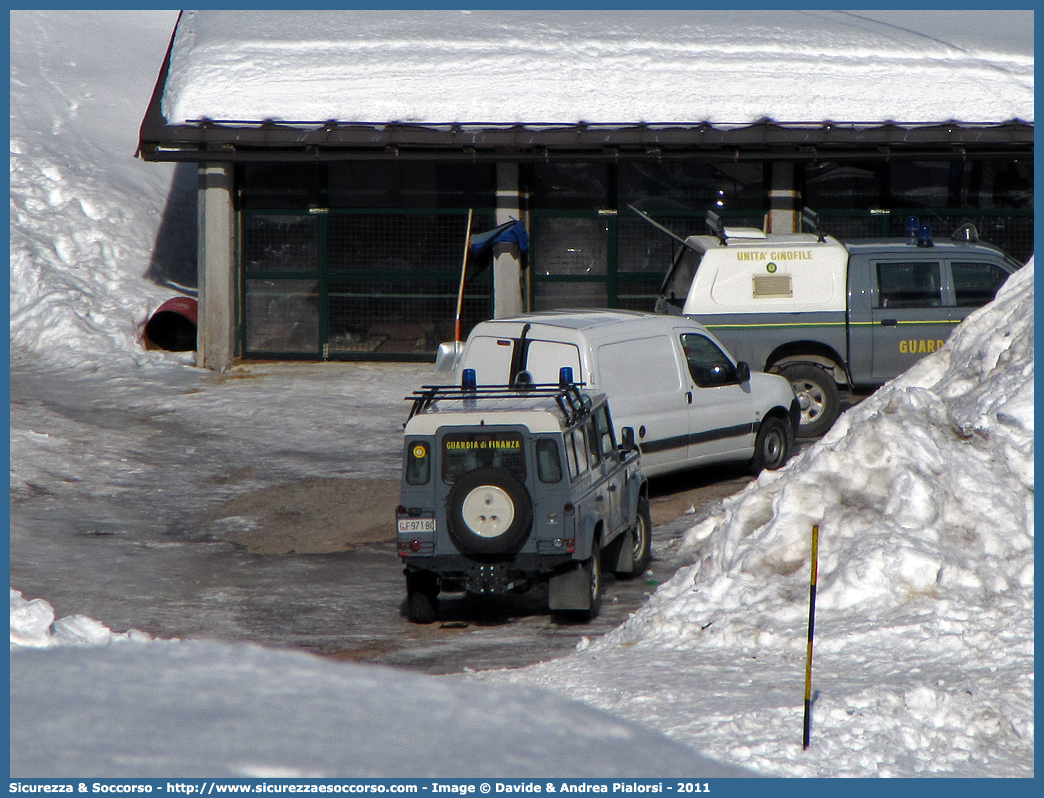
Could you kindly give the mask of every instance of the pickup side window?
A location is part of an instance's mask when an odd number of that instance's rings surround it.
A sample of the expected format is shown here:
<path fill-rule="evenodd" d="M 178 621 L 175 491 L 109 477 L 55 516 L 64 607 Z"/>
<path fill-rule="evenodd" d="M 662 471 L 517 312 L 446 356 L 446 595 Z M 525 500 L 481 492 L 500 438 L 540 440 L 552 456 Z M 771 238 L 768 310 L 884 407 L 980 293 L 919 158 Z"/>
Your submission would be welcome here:
<path fill-rule="evenodd" d="M 913 261 L 909 262 L 877 263 L 876 268 L 878 284 L 878 307 L 894 309 L 939 307 L 943 305 L 940 274 L 940 264 L 936 262 Z"/>
<path fill-rule="evenodd" d="M 698 387 L 713 387 L 737 383 L 735 367 L 726 354 L 710 339 L 698 333 L 685 333 L 680 336 L 681 343 L 692 379 Z"/>
<path fill-rule="evenodd" d="M 993 300 L 997 292 L 1010 274 L 996 264 L 969 262 L 952 262 L 951 269 L 956 299 L 956 305 L 960 307 L 976 307 L 984 305 Z"/>

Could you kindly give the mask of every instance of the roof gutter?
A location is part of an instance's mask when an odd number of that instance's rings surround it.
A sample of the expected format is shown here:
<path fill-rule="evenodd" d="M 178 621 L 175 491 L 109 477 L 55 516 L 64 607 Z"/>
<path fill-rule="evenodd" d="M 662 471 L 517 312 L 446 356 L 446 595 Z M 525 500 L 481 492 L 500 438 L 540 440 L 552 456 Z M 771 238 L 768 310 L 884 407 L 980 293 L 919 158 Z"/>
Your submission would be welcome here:
<path fill-rule="evenodd" d="M 889 159 L 1029 157 L 1033 151 L 1033 125 L 1020 120 L 977 125 L 953 122 L 910 126 L 890 123 L 875 125 L 825 122 L 816 124 L 780 123 L 764 120 L 747 126 L 723 128 L 704 123 L 689 125 L 531 125 L 489 126 L 324 123 L 310 128 L 275 122 L 201 121 L 195 124 L 167 126 L 159 114 L 156 94 L 141 127 L 138 154 L 147 161 L 212 161 L 402 159 L 501 160 L 532 161 L 573 159 L 606 160 L 668 160 L 697 157 L 710 160 L 811 161 L 848 159 Z"/>

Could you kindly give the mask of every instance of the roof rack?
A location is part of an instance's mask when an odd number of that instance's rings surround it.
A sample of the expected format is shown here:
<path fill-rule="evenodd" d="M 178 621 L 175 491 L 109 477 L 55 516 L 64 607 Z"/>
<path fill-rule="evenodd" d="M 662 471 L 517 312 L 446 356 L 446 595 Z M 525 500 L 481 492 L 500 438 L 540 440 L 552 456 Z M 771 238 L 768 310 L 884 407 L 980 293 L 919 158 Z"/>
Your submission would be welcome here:
<path fill-rule="evenodd" d="M 553 399 L 562 413 L 567 424 L 572 424 L 591 408 L 591 398 L 579 391 L 582 384 L 572 383 L 566 385 L 552 384 L 531 384 L 523 386 L 486 386 L 471 388 L 454 385 L 444 386 L 423 386 L 404 399 L 413 403 L 408 420 L 427 409 L 438 400 L 458 400 L 462 401 L 484 399 L 525 398 L 544 397 Z"/>

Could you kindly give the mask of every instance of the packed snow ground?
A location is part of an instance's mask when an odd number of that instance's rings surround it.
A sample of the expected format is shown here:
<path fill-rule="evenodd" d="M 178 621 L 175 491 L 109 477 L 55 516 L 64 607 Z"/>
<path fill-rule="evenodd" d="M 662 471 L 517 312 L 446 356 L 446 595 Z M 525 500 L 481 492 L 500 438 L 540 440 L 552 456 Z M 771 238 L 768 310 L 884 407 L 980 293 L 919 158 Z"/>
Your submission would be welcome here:
<path fill-rule="evenodd" d="M 109 646 L 12 653 L 11 706 L 11 769 L 14 776 L 255 778 L 478 777 L 523 778 L 582 777 L 745 777 L 750 773 L 716 763 L 644 726 L 539 689 L 514 686 L 481 686 L 385 668 L 340 663 L 301 653 L 209 641 L 156 641 L 146 645 L 122 644 L 114 637 Z M 88 633 L 96 644 L 104 641 L 96 626 Z M 60 625 L 57 635 L 65 635 L 73 624 Z"/>
<path fill-rule="evenodd" d="M 782 122 L 976 122 L 1033 119 L 1032 12 L 775 10 L 613 11 L 587 9 L 566 11 L 419 10 L 405 14 L 286 11 L 262 14 L 243 11 L 187 11 L 174 46 L 162 113 L 172 124 L 201 119 L 308 121 L 525 124 L 752 123 L 766 117 Z"/>
<path fill-rule="evenodd" d="M 448 715 L 459 700 L 467 713 L 519 683 L 576 698 L 718 759 L 771 775 L 1030 776 L 1033 768 L 1033 264 L 1010 279 L 995 303 L 972 316 L 942 350 L 845 415 L 826 437 L 779 473 L 767 474 L 690 532 L 685 545 L 693 561 L 624 626 L 564 659 L 514 671 L 410 682 L 409 693 L 436 690 Z M 11 354 L 16 374 L 29 372 L 56 394 L 89 390 L 111 403 L 200 421 L 228 457 L 264 461 L 268 473 L 320 474 L 332 460 L 325 426 L 294 415 L 300 392 L 353 408 L 388 399 L 386 412 L 351 420 L 360 434 L 402 412 L 377 366 L 359 366 L 348 386 L 313 367 L 265 380 L 217 380 L 192 368 L 190 356 L 141 350 L 138 326 L 171 291 L 146 278 L 173 169 L 132 160 L 136 129 L 175 16 L 169 12 L 13 12 L 11 15 Z M 21 596 L 12 584 L 12 670 L 19 702 L 12 717 L 12 742 L 45 772 L 113 775 L 128 756 L 149 774 L 176 766 L 190 774 L 193 761 L 238 775 L 329 775 L 343 728 L 319 720 L 308 752 L 259 749 L 263 762 L 242 758 L 271 715 L 245 711 L 239 749 L 224 748 L 225 759 L 191 744 L 186 732 L 255 697 L 315 683 L 317 694 L 395 677 L 368 669 L 253 648 L 147 640 L 146 635 L 75 616 L 55 620 L 45 597 Z M 46 392 L 37 412 L 12 415 L 11 496 L 85 491 L 119 504 L 126 485 L 140 484 L 149 465 L 148 444 L 88 413 L 74 422 L 49 412 Z M 811 524 L 821 526 L 812 748 L 800 749 Z M 36 711 L 59 684 L 67 714 L 95 727 L 130 706 L 152 738 L 69 735 L 56 715 Z M 160 670 L 173 680 L 188 661 L 197 680 L 183 699 L 185 727 L 165 732 L 156 718 L 170 709 L 148 686 Z M 377 470 L 396 467 L 395 441 L 374 431 L 365 454 Z M 197 484 L 173 473 L 157 506 L 196 500 Z M 527 722 L 562 719 L 574 712 L 542 694 Z M 222 675 L 231 662 L 251 678 L 251 692 Z M 395 731 L 398 718 L 371 707 L 377 730 Z M 144 741 L 171 737 L 163 752 Z M 382 775 L 403 775 L 391 759 Z M 620 722 L 599 714 L 601 730 Z"/>

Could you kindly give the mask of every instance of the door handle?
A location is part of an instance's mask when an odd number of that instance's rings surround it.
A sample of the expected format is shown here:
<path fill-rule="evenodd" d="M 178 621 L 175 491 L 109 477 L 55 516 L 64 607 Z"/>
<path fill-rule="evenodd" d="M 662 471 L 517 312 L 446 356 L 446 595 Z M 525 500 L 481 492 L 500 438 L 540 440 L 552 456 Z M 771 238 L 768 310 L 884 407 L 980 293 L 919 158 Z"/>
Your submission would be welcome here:
<path fill-rule="evenodd" d="M 608 487 L 608 491 L 610 492 L 614 492 L 618 489 L 617 488 L 616 484 L 610 484 Z"/>
<path fill-rule="evenodd" d="M 605 496 L 602 494 L 598 494 L 596 497 L 596 501 L 600 502 L 605 500 Z"/>
<path fill-rule="evenodd" d="M 897 319 L 883 319 L 881 322 L 881 326 L 897 326 Z"/>
<path fill-rule="evenodd" d="M 692 405 L 692 393 L 693 392 L 690 391 L 686 392 L 687 403 Z"/>

